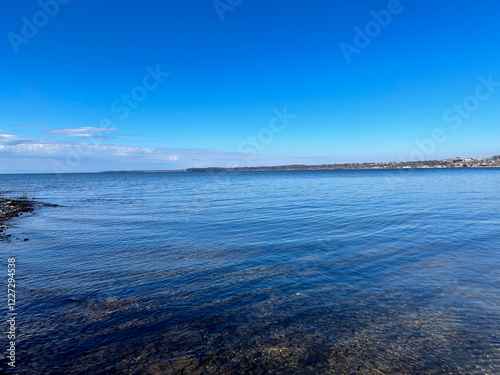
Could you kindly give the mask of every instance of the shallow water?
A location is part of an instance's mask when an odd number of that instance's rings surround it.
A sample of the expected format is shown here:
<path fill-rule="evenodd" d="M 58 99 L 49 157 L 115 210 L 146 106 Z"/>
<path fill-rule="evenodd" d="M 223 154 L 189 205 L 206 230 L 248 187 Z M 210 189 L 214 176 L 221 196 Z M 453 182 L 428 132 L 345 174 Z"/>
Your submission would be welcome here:
<path fill-rule="evenodd" d="M 182 374 L 306 374 L 357 373 L 500 374 L 500 169 L 441 170 L 245 172 L 239 173 L 132 173 L 48 175 L 0 175 L 4 190 L 36 189 L 37 200 L 60 205 L 40 208 L 33 216 L 15 219 L 9 232 L 15 239 L 0 243 L 1 262 L 7 270 L 7 257 L 17 257 L 18 374 L 75 373 Z M 9 371 L 3 356 L 0 370 Z"/>

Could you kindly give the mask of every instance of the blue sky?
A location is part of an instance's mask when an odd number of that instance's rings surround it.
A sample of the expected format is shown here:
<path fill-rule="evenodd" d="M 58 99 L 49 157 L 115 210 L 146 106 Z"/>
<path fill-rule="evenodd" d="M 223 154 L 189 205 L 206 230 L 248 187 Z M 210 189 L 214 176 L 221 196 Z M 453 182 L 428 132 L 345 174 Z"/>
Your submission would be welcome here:
<path fill-rule="evenodd" d="M 0 172 L 53 171 L 71 172 L 116 169 L 177 169 L 195 166 L 262 165 L 436 159 L 452 156 L 487 156 L 500 153 L 500 48 L 499 3 L 495 1 L 454 1 L 406 0 L 396 1 L 325 0 L 309 1 L 214 0 L 130 1 L 28 0 L 6 2 L 1 15 L 0 62 Z"/>

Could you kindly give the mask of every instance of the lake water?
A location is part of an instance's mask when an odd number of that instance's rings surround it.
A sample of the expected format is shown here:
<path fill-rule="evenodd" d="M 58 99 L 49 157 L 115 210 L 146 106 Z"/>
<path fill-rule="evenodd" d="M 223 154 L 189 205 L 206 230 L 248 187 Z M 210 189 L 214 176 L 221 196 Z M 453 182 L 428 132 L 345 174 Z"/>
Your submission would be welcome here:
<path fill-rule="evenodd" d="M 19 374 L 266 374 L 371 374 L 406 373 L 439 374 L 500 374 L 500 169 L 450 169 L 442 170 L 401 170 L 196 173 L 129 173 L 45 175 L 0 175 L 3 190 L 36 189 L 36 199 L 60 206 L 39 208 L 34 215 L 13 220 L 11 242 L 0 242 L 1 263 L 7 273 L 7 257 L 15 257 L 18 323 L 17 356 Z M 2 349 L 0 371 L 10 372 Z"/>

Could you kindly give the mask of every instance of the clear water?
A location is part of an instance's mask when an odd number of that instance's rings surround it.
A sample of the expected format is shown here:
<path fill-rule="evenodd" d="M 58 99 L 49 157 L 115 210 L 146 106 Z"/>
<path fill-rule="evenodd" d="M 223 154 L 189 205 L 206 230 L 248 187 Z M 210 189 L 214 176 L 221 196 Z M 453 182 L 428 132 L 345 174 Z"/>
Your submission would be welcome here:
<path fill-rule="evenodd" d="M 500 169 L 455 170 L 341 171 L 211 173 L 137 173 L 49 175 L 1 175 L 0 182 L 4 190 L 36 189 L 36 199 L 61 206 L 41 208 L 32 216 L 15 219 L 9 232 L 15 239 L 0 243 L 1 262 L 7 270 L 7 257 L 17 257 L 18 373 L 125 374 L 346 374 L 357 373 L 500 374 Z M 0 370 L 8 371 L 3 350 Z"/>

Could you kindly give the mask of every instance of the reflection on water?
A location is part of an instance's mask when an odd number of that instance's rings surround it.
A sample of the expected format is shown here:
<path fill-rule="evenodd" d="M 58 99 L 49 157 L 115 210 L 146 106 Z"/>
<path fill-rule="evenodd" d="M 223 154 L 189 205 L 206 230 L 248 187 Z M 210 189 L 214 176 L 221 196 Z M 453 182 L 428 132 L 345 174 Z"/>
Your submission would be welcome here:
<path fill-rule="evenodd" d="M 0 176 L 1 184 L 12 189 L 34 184 L 42 199 L 62 206 L 45 208 L 32 217 L 17 220 L 10 232 L 31 241 L 3 244 L 2 253 L 17 256 L 19 321 L 18 354 L 20 374 L 74 373 L 179 374 L 308 374 L 385 374 L 389 373 L 458 374 L 500 374 L 500 261 L 500 171 L 487 169 L 463 171 L 364 171 L 260 173 L 235 173 L 223 181 L 208 174 L 146 174 L 42 176 Z M 4 359 L 0 368 L 8 372 Z"/>

